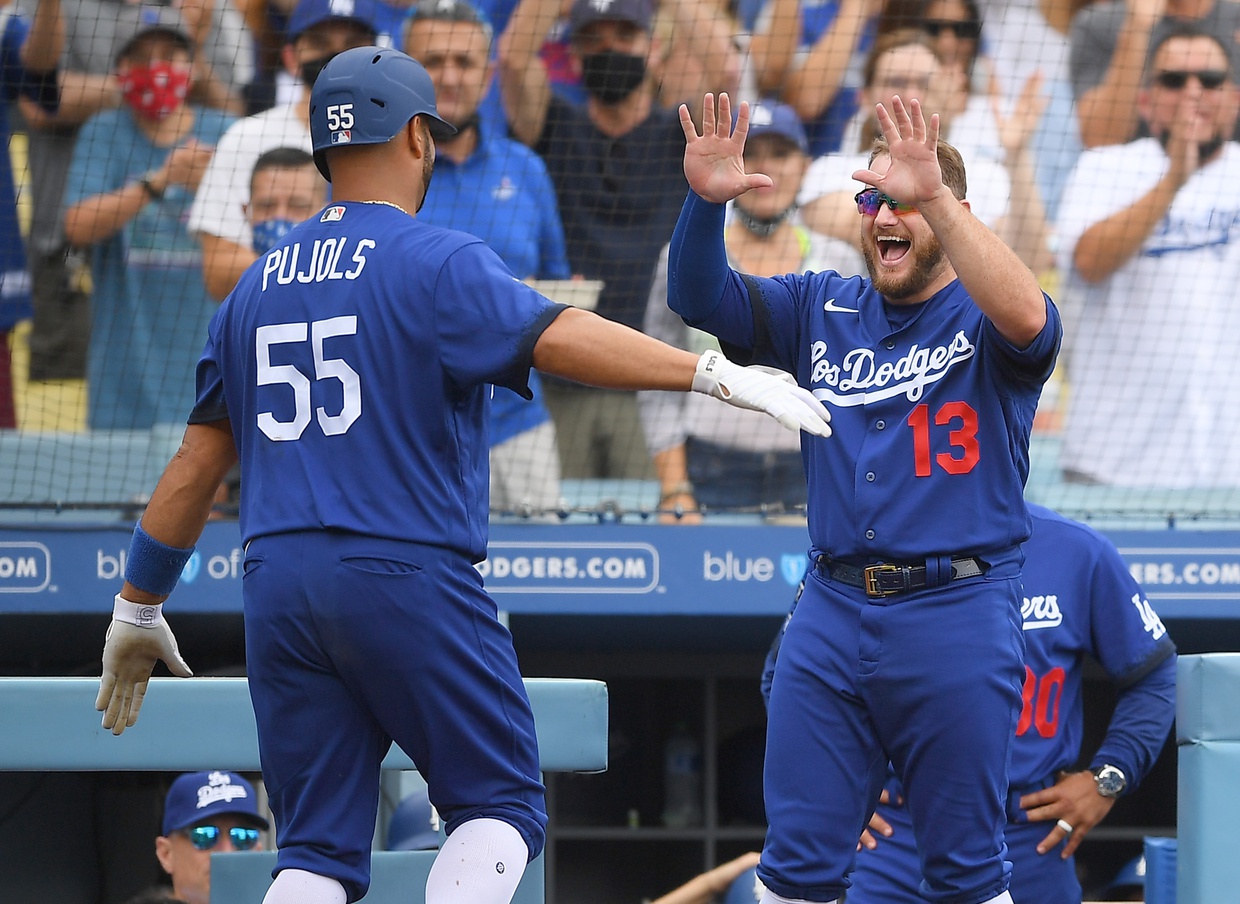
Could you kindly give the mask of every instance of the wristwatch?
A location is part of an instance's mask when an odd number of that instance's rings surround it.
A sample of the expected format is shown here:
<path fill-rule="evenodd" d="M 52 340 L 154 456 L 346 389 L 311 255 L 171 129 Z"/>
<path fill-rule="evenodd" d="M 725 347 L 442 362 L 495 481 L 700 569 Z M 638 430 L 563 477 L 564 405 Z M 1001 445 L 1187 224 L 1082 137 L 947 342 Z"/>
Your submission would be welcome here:
<path fill-rule="evenodd" d="M 163 200 L 165 192 L 156 189 L 153 184 L 148 174 L 137 182 L 151 200 Z"/>
<path fill-rule="evenodd" d="M 1092 770 L 1098 792 L 1101 796 L 1112 799 L 1121 796 L 1127 785 L 1127 779 L 1122 770 L 1115 766 L 1108 764 L 1104 764 Z"/>

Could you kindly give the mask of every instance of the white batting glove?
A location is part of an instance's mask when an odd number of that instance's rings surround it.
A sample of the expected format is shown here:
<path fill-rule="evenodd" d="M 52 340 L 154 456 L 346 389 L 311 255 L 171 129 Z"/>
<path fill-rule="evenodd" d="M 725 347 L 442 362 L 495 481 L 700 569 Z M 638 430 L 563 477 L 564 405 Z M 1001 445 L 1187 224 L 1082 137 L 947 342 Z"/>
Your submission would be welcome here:
<path fill-rule="evenodd" d="M 175 637 L 162 615 L 162 604 L 149 605 L 130 602 L 117 594 L 114 601 L 114 616 L 106 634 L 100 688 L 96 701 L 96 710 L 104 712 L 102 726 L 117 735 L 136 723 L 156 660 L 163 660 L 174 674 L 180 677 L 192 677 L 192 671 L 180 655 Z"/>
<path fill-rule="evenodd" d="M 809 391 L 797 385 L 795 379 L 787 373 L 775 372 L 756 366 L 742 367 L 728 360 L 721 352 L 712 350 L 702 354 L 698 361 L 692 387 L 694 391 L 713 396 L 739 408 L 761 411 L 769 414 L 790 430 L 802 430 L 813 435 L 827 437 L 831 435 L 829 411 Z"/>

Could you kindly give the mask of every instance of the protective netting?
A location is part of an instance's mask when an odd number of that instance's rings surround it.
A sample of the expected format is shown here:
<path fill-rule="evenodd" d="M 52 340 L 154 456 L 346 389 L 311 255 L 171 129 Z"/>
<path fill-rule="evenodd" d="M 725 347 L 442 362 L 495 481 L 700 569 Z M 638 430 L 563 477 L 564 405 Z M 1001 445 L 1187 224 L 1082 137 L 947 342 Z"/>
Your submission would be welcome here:
<path fill-rule="evenodd" d="M 971 209 L 1031 267 L 1064 315 L 1064 350 L 1043 394 L 1032 443 L 1028 497 L 1072 515 L 1159 522 L 1240 519 L 1240 355 L 1236 355 L 1240 149 L 1230 141 L 1240 107 L 1232 73 L 1240 4 L 1216 3 L 1202 20 L 1158 19 L 1120 2 L 1001 0 L 736 0 L 514 0 L 391 2 L 368 0 L 175 0 L 171 3 L 21 0 L 0 12 L 10 172 L 0 172 L 0 327 L 10 332 L 0 394 L 0 519 L 129 517 L 151 491 L 193 408 L 195 367 L 211 314 L 247 266 L 331 197 L 310 161 L 306 87 L 332 52 L 368 42 L 401 47 L 426 65 L 437 87 L 440 114 L 465 136 L 442 144 L 422 218 L 483 237 L 519 279 L 536 280 L 543 292 L 698 352 L 715 342 L 666 310 L 666 247 L 685 195 L 679 103 L 699 117 L 705 92 L 723 92 L 756 103 L 747 163 L 776 182 L 733 203 L 725 239 L 733 267 L 762 276 L 815 269 L 864 274 L 853 170 L 866 167 L 876 104 L 918 97 L 966 161 Z M 493 513 L 552 518 L 576 512 L 695 518 L 695 513 L 798 514 L 806 501 L 798 438 L 765 419 L 698 396 L 592 390 L 544 376 L 531 403 L 498 388 L 491 403 Z M 339 409 L 341 382 L 311 377 L 314 404 Z M 268 391 L 277 420 L 293 393 L 278 377 Z M 414 379 L 421 362 L 393 360 L 387 380 Z M 220 489 L 223 508 L 236 505 L 236 478 Z"/>

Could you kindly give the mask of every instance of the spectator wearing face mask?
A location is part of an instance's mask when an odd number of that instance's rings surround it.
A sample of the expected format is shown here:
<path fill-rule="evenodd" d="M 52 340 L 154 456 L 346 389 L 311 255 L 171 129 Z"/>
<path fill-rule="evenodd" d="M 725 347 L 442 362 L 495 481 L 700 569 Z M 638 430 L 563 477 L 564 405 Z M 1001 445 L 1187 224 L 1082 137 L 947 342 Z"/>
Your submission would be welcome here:
<path fill-rule="evenodd" d="M 662 109 L 655 96 L 663 59 L 663 38 L 654 30 L 654 0 L 577 0 L 570 9 L 568 30 L 571 64 L 579 71 L 588 99 L 580 105 L 554 93 L 546 66 L 539 55 L 543 39 L 559 16 L 560 0 L 521 0 L 500 40 L 498 53 L 501 87 L 511 135 L 534 149 L 545 161 L 558 201 L 572 272 L 605 282 L 596 308 L 600 315 L 640 329 L 659 252 L 669 240 L 687 190 L 682 168 L 684 134 L 675 109 Z M 643 478 L 653 475 L 633 392 L 594 389 L 549 379 L 544 382 L 546 403 L 556 423 L 563 476 L 571 478 Z M 701 91 L 730 90 L 736 67 L 730 27 L 720 8 L 706 0 L 669 0 L 664 5 L 681 48 L 703 62 L 701 84 L 685 91 L 699 109 Z"/>
<path fill-rule="evenodd" d="M 88 353 L 88 425 L 93 429 L 144 429 L 159 423 L 183 423 L 194 401 L 194 365 L 214 307 L 202 288 L 202 254 L 184 226 L 189 206 L 221 134 L 234 121 L 225 113 L 186 104 L 192 80 L 194 46 L 187 34 L 175 28 L 159 25 L 140 29 L 118 52 L 115 73 L 125 104 L 119 109 L 102 111 L 87 122 L 79 134 L 66 188 L 64 230 L 70 244 L 91 249 L 93 286 L 92 327 Z"/>
<path fill-rule="evenodd" d="M 302 87 L 296 100 L 242 119 L 223 137 L 216 155 L 202 181 L 189 214 L 189 229 L 202 245 L 204 277 L 209 294 L 217 300 L 224 298 L 257 255 L 252 249 L 252 235 L 243 210 L 255 161 L 267 150 L 288 146 L 310 151 L 309 112 L 309 91 L 320 70 L 333 56 L 346 49 L 373 44 L 377 40 L 375 0 L 355 0 L 346 8 L 326 0 L 300 0 L 289 21 L 289 40 L 283 49 L 283 62 L 287 71 L 298 76 Z"/>

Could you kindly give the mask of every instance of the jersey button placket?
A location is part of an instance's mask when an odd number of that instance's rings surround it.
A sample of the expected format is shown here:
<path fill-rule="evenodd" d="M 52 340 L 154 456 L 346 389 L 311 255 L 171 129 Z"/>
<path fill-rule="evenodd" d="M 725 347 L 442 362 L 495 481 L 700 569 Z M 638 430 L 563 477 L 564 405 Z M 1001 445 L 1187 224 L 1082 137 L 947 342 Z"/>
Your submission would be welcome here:
<path fill-rule="evenodd" d="M 870 471 L 865 474 L 865 478 L 867 482 L 874 482 L 876 478 L 875 472 Z"/>
<path fill-rule="evenodd" d="M 865 531 L 865 536 L 867 540 L 874 540 L 876 535 L 874 529 L 869 529 Z"/>

